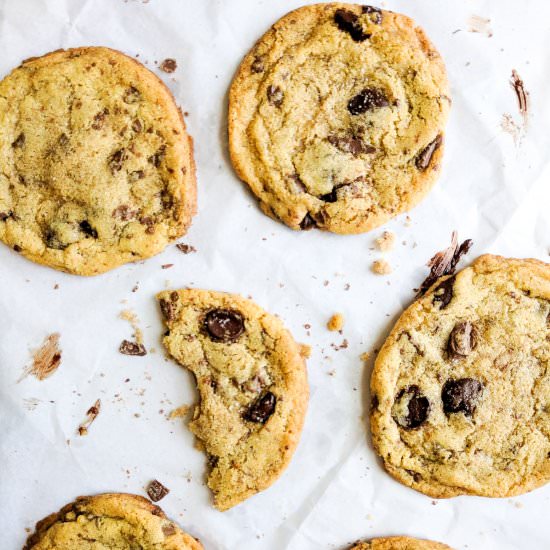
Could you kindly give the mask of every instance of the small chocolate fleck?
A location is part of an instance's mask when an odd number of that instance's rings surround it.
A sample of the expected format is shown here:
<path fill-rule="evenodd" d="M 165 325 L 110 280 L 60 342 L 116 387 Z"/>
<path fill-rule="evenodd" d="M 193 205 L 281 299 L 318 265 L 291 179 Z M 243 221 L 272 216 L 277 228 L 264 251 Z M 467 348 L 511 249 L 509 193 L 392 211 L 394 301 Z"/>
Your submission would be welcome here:
<path fill-rule="evenodd" d="M 155 223 L 152 217 L 146 216 L 148 217 L 142 217 L 138 220 L 142 225 L 146 226 L 145 233 L 148 234 L 154 234 L 155 230 Z"/>
<path fill-rule="evenodd" d="M 467 416 L 472 416 L 475 411 L 476 406 L 483 390 L 483 385 L 477 380 L 470 378 L 463 378 L 456 380 L 451 379 L 444 383 L 441 396 L 443 404 L 443 409 L 446 415 L 453 413 L 463 412 Z"/>
<path fill-rule="evenodd" d="M 139 101 L 141 97 L 141 94 L 138 89 L 132 86 L 125 91 L 125 92 L 123 96 L 123 101 L 128 104 L 133 104 Z"/>
<path fill-rule="evenodd" d="M 267 89 L 267 97 L 270 104 L 276 107 L 280 107 L 283 102 L 284 94 L 279 86 L 270 85 Z"/>
<path fill-rule="evenodd" d="M 98 235 L 97 231 L 93 228 L 87 220 L 84 220 L 79 223 L 79 227 L 82 232 L 88 237 L 93 237 L 91 238 L 98 239 Z"/>
<path fill-rule="evenodd" d="M 163 60 L 159 66 L 159 69 L 165 72 L 170 74 L 174 72 L 177 68 L 177 62 L 175 59 L 171 58 L 166 58 L 168 59 Z"/>
<path fill-rule="evenodd" d="M 13 250 L 19 253 L 20 252 L 22 251 L 22 248 L 18 245 L 17 244 L 13 246 Z"/>
<path fill-rule="evenodd" d="M 477 346 L 478 331 L 475 325 L 469 321 L 456 323 L 450 334 L 447 346 L 447 350 L 450 357 L 455 358 L 467 357 Z"/>
<path fill-rule="evenodd" d="M 256 56 L 253 61 L 251 65 L 251 71 L 254 73 L 262 73 L 265 69 L 264 63 L 263 60 L 263 56 Z"/>
<path fill-rule="evenodd" d="M 366 143 L 360 138 L 352 135 L 346 136 L 329 135 L 327 139 L 331 145 L 332 145 L 342 152 L 351 154 L 356 157 L 362 154 L 370 154 L 376 151 L 374 147 Z"/>
<path fill-rule="evenodd" d="M 132 356 L 146 356 L 147 352 L 143 344 L 126 340 L 123 340 L 119 347 L 119 353 Z"/>
<path fill-rule="evenodd" d="M 364 5 L 362 8 L 362 14 L 368 14 L 371 21 L 375 24 L 381 24 L 383 16 L 382 14 L 382 10 L 378 8 L 372 6 Z"/>
<path fill-rule="evenodd" d="M 11 211 L 7 211 L 9 212 L 0 212 L 0 222 L 6 221 L 9 218 L 13 216 L 13 212 Z"/>
<path fill-rule="evenodd" d="M 109 166 L 113 174 L 121 170 L 125 161 L 128 157 L 127 153 L 125 149 L 120 149 L 113 153 L 109 159 Z"/>
<path fill-rule="evenodd" d="M 157 168 L 159 167 L 165 156 L 166 152 L 166 146 L 162 145 L 153 155 L 148 158 L 148 162 L 152 164 Z"/>
<path fill-rule="evenodd" d="M 417 385 L 411 385 L 406 388 L 401 390 L 397 396 L 396 401 L 397 406 L 403 403 L 407 405 L 406 415 L 393 416 L 395 422 L 402 427 L 406 429 L 415 429 L 421 426 L 426 420 L 429 414 L 430 408 L 430 404 L 428 398 L 423 395 Z"/>
<path fill-rule="evenodd" d="M 169 537 L 177 533 L 176 527 L 171 523 L 169 523 L 162 526 L 162 530 L 165 537 Z"/>
<path fill-rule="evenodd" d="M 185 254 L 188 254 L 196 252 L 196 248 L 191 245 L 186 244 L 182 243 L 178 243 L 177 245 L 176 243 L 176 248 Z"/>
<path fill-rule="evenodd" d="M 420 152 L 416 157 L 415 162 L 416 167 L 421 171 L 425 171 L 429 166 L 433 155 L 437 149 L 441 146 L 443 142 L 443 138 L 440 133 L 437 137 L 426 146 Z"/>
<path fill-rule="evenodd" d="M 350 100 L 349 101 L 347 107 L 349 112 L 353 115 L 358 115 L 374 109 L 388 106 L 389 102 L 384 90 L 377 88 L 365 88 Z"/>
<path fill-rule="evenodd" d="M 129 173 L 128 178 L 130 182 L 136 182 L 145 177 L 145 174 L 143 170 L 137 170 Z"/>
<path fill-rule="evenodd" d="M 143 127 L 142 123 L 139 119 L 135 119 L 132 123 L 131 127 L 134 132 L 138 133 L 142 131 Z"/>
<path fill-rule="evenodd" d="M 244 419 L 252 422 L 264 424 L 272 415 L 275 411 L 277 399 L 273 393 L 267 392 L 250 406 L 250 407 L 243 415 Z"/>
<path fill-rule="evenodd" d="M 306 231 L 311 229 L 317 227 L 317 224 L 315 220 L 311 215 L 308 212 L 300 223 L 300 229 L 302 230 L 306 230 Z"/>
<path fill-rule="evenodd" d="M 25 144 L 26 139 L 24 133 L 20 133 L 19 135 L 12 144 L 12 147 L 15 148 L 22 148 Z"/>
<path fill-rule="evenodd" d="M 245 332 L 244 317 L 240 312 L 232 309 L 214 309 L 207 313 L 204 320 L 204 329 L 212 340 L 222 342 L 234 342 Z"/>
<path fill-rule="evenodd" d="M 149 484 L 146 490 L 149 497 L 153 502 L 158 502 L 163 498 L 170 492 L 168 488 L 158 481 L 159 480 L 153 479 Z"/>
<path fill-rule="evenodd" d="M 334 15 L 334 21 L 339 29 L 340 30 L 349 34 L 352 39 L 357 42 L 362 42 L 371 37 L 371 35 L 363 31 L 359 18 L 354 12 L 344 9 L 337 9 Z"/>
<path fill-rule="evenodd" d="M 61 147 L 65 147 L 69 142 L 69 140 L 68 136 L 64 133 L 62 133 L 59 137 L 58 142 Z"/>
<path fill-rule="evenodd" d="M 101 111 L 97 113 L 94 117 L 91 127 L 96 130 L 98 130 L 102 128 L 107 115 L 109 114 L 109 110 L 110 109 L 106 108 Z"/>
<path fill-rule="evenodd" d="M 132 210 L 129 206 L 124 204 L 119 206 L 114 210 L 113 209 L 112 217 L 118 219 L 122 221 L 128 221 L 134 218 L 137 214 L 137 210 Z"/>

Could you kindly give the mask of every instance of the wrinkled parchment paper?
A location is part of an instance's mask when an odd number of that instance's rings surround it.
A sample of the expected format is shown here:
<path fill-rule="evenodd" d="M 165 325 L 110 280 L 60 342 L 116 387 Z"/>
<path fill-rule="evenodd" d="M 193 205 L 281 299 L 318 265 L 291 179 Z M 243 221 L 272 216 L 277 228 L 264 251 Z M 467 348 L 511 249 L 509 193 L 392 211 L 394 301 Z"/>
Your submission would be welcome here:
<path fill-rule="evenodd" d="M 0 72 L 3 76 L 23 59 L 59 48 L 92 44 L 113 47 L 140 58 L 168 84 L 187 115 L 188 129 L 195 139 L 199 186 L 199 213 L 184 241 L 198 250 L 186 256 L 172 246 L 154 259 L 93 278 L 72 277 L 31 263 L 0 245 L 0 548 L 19 549 L 33 523 L 80 495 L 114 490 L 143 494 L 146 483 L 157 478 L 171 490 L 160 503 L 169 516 L 202 541 L 206 549 L 341 549 L 357 538 L 403 534 L 442 540 L 457 549 L 547 549 L 550 545 L 549 486 L 519 498 L 495 500 L 467 497 L 435 501 L 398 484 L 385 474 L 372 451 L 366 416 L 373 351 L 379 346 L 427 273 L 425 264 L 435 251 L 448 245 L 453 228 L 476 244 L 462 265 L 483 252 L 548 259 L 550 244 L 550 131 L 550 5 L 543 0 L 387 0 L 382 7 L 412 15 L 426 30 L 446 60 L 454 102 L 447 134 L 447 147 L 442 178 L 427 199 L 407 217 L 403 215 L 384 227 L 398 235 L 395 250 L 382 254 L 373 244 L 383 231 L 345 237 L 318 232 L 296 233 L 264 216 L 230 168 L 226 140 L 227 90 L 239 60 L 275 19 L 305 2 L 298 0 L 0 0 Z M 224 514 L 213 509 L 204 481 L 205 461 L 182 419 L 168 420 L 170 410 L 197 400 L 191 375 L 164 356 L 160 342 L 162 326 L 153 296 L 159 290 L 187 285 L 239 292 L 282 317 L 297 339 L 314 347 L 308 366 L 312 396 L 302 439 L 289 469 L 272 488 Z M 41 382 L 30 375 L 19 382 L 35 348 L 52 332 L 59 332 L 63 359 L 56 373 Z M 132 337 L 132 326 L 117 316 L 128 308 L 137 314 L 149 355 L 129 358 L 117 352 L 121 340 Z M 515 68 L 530 94 L 530 115 L 526 129 L 509 81 Z M 77 436 L 76 429 L 98 397 L 103 407 L 86 437 Z M 325 322 L 337 310 L 347 320 L 342 335 L 327 332 Z M 394 271 L 385 277 L 371 273 L 372 262 L 382 257 L 390 263 Z M 155 62 L 175 57 L 179 68 L 171 75 L 160 72 Z M 358 356 L 366 350 L 372 354 L 365 366 Z M 501 127 L 507 113 L 508 133 Z"/>

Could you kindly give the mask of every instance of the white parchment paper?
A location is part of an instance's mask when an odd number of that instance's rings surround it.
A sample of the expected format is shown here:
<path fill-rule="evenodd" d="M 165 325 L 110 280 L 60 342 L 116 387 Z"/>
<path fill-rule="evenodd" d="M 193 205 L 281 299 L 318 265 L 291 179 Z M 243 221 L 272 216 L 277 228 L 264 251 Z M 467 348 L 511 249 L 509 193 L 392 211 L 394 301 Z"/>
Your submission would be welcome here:
<path fill-rule="evenodd" d="M 227 89 L 240 59 L 273 21 L 306 0 L 0 0 L 0 74 L 5 75 L 23 59 L 70 46 L 106 45 L 136 56 L 164 79 L 188 115 L 188 129 L 195 139 L 199 186 L 199 213 L 183 242 L 196 246 L 197 253 L 184 255 L 173 246 L 145 263 L 126 266 L 96 278 L 71 277 L 31 263 L 0 245 L 0 549 L 21 549 L 28 527 L 79 495 L 108 491 L 144 493 L 144 486 L 155 477 L 172 490 L 160 503 L 168 515 L 201 539 L 206 549 L 341 549 L 357 538 L 402 534 L 441 540 L 458 549 L 546 549 L 550 547 L 549 486 L 513 500 L 464 497 L 437 502 L 398 484 L 385 474 L 372 450 L 366 417 L 371 360 L 364 366 L 358 355 L 378 347 L 424 277 L 426 260 L 449 243 L 452 229 L 476 242 L 469 259 L 486 252 L 548 260 L 550 241 L 550 54 L 550 4 L 543 0 L 387 0 L 381 7 L 410 14 L 423 26 L 446 59 L 454 101 L 447 136 L 443 176 L 428 198 L 412 212 L 386 224 L 398 237 L 396 249 L 383 255 L 372 247 L 382 230 L 348 238 L 319 232 L 297 233 L 265 217 L 232 171 L 227 154 L 226 133 Z M 282 317 L 297 339 L 314 347 L 308 366 L 312 397 L 301 442 L 287 473 L 270 489 L 225 514 L 215 511 L 204 483 L 205 461 L 182 420 L 167 420 L 168 411 L 196 400 L 192 377 L 164 355 L 160 342 L 162 328 L 153 293 L 186 285 L 239 292 Z M 62 363 L 56 374 L 41 382 L 30 376 L 18 382 L 31 353 L 48 333 L 61 332 Z M 516 68 L 530 93 L 531 117 L 520 147 L 500 126 L 506 112 L 520 124 L 517 101 L 508 81 Z M 132 309 L 139 317 L 149 354 L 142 358 L 119 355 L 118 344 L 133 333 L 129 324 L 117 317 L 123 309 Z M 76 429 L 97 397 L 103 409 L 86 437 L 76 436 Z M 326 331 L 326 320 L 337 310 L 347 319 L 343 336 Z M 468 32 L 472 14 L 489 19 L 493 34 Z M 377 276 L 370 271 L 373 260 L 383 257 L 394 267 L 391 275 Z M 171 76 L 160 72 L 154 62 L 175 57 L 179 68 Z M 345 339 L 350 343 L 346 349 L 334 350 Z"/>

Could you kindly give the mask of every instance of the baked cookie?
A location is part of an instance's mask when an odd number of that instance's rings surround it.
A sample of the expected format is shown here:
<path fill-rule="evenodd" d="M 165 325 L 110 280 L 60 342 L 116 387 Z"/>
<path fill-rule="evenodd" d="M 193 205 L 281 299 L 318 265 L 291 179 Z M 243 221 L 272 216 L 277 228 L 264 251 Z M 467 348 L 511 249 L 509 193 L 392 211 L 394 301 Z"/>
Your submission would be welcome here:
<path fill-rule="evenodd" d="M 401 482 L 432 497 L 442 498 L 465 494 L 498 497 L 519 495 L 546 483 L 550 478 L 550 265 L 534 260 L 521 260 L 485 255 L 455 275 L 440 278 L 427 292 L 403 313 L 378 355 L 371 380 L 372 402 L 371 423 L 374 446 L 388 472 Z"/>
<path fill-rule="evenodd" d="M 415 539 L 407 537 L 390 537 L 388 538 L 380 538 L 369 540 L 371 541 L 360 542 L 353 546 L 350 550 L 452 550 L 448 546 L 441 543 L 425 540 Z"/>
<path fill-rule="evenodd" d="M 213 492 L 215 506 L 220 510 L 226 510 L 271 485 L 286 468 L 297 445 L 304 420 L 309 394 L 305 361 L 306 347 L 297 344 L 278 318 L 267 313 L 254 303 L 237 295 L 201 290 L 189 289 L 159 293 L 158 300 L 168 328 L 163 341 L 170 355 L 195 374 L 200 400 L 189 426 L 208 455 L 210 466 L 208 485 Z"/>
<path fill-rule="evenodd" d="M 149 257 L 163 250 L 167 244 L 185 233 L 196 208 L 196 191 L 192 139 L 187 135 L 182 115 L 167 87 L 143 65 L 119 52 L 104 47 L 89 47 L 55 51 L 42 57 L 27 60 L 0 83 L 0 156 L 2 163 L 0 178 L 0 240 L 33 261 L 75 274 L 92 275 L 104 272 L 125 263 Z"/>
<path fill-rule="evenodd" d="M 141 496 L 126 494 L 103 494 L 96 496 L 80 497 L 60 510 L 37 523 L 35 532 L 29 537 L 23 550 L 97 550 L 106 549 L 133 550 L 138 548 L 142 550 L 202 550 L 202 546 L 197 540 L 185 533 L 174 523 L 168 519 L 160 508 Z"/>
<path fill-rule="evenodd" d="M 408 17 L 369 6 L 338 3 L 326 3 L 303 7 L 284 16 L 262 37 L 242 62 L 231 87 L 229 102 L 229 139 L 231 158 L 238 176 L 250 186 L 265 213 L 295 229 L 317 228 L 343 234 L 367 232 L 416 205 L 430 189 L 439 174 L 443 149 L 443 133 L 450 106 L 449 89 L 443 61 L 423 31 Z"/>

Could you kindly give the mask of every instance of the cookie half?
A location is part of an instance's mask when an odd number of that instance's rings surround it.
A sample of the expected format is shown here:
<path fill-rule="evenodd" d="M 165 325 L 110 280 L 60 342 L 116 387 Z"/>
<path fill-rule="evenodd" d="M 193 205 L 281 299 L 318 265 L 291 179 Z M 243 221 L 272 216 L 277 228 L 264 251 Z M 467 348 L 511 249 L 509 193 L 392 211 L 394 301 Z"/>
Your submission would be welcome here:
<path fill-rule="evenodd" d="M 399 319 L 377 357 L 371 381 L 372 403 L 371 421 L 374 446 L 388 472 L 402 483 L 433 497 L 449 497 L 465 494 L 498 497 L 519 495 L 544 484 L 550 479 L 550 265 L 534 260 L 521 260 L 485 255 L 454 276 L 439 279 L 426 294 L 407 309 Z"/>
<path fill-rule="evenodd" d="M 119 52 L 104 47 L 85 47 L 53 52 L 41 57 L 27 60 L 0 83 L 0 157 L 3 163 L 0 178 L 0 240 L 33 261 L 75 274 L 92 275 L 104 272 L 125 263 L 147 258 L 163 250 L 167 244 L 184 234 L 196 209 L 196 187 L 192 140 L 187 134 L 182 116 L 168 88 L 151 72 L 135 60 Z"/>
<path fill-rule="evenodd" d="M 443 148 L 443 134 L 450 106 L 449 90 L 444 63 L 422 29 L 406 16 L 373 7 L 339 3 L 326 3 L 303 7 L 284 16 L 260 39 L 241 64 L 231 86 L 229 104 L 229 139 L 231 158 L 238 176 L 250 186 L 265 213 L 295 229 L 317 228 L 344 234 L 369 231 L 418 203 L 434 184 L 440 170 Z"/>
<path fill-rule="evenodd" d="M 390 537 L 386 538 L 379 538 L 368 541 L 360 542 L 353 546 L 350 550 L 451 550 L 451 548 L 441 543 L 407 537 Z"/>
<path fill-rule="evenodd" d="M 194 374 L 201 399 L 189 426 L 208 455 L 211 468 L 208 477 L 208 485 L 213 492 L 215 506 L 220 510 L 226 510 L 271 485 L 281 474 L 288 464 L 297 445 L 305 416 L 309 393 L 303 346 L 297 344 L 278 318 L 266 312 L 254 303 L 237 295 L 201 290 L 188 289 L 159 293 L 158 300 L 168 329 L 163 340 L 169 354 Z"/>
<path fill-rule="evenodd" d="M 35 532 L 29 537 L 23 550 L 86 550 L 92 548 L 104 548 L 158 550 L 202 550 L 202 545 L 195 539 L 181 530 L 178 525 L 168 519 L 160 508 L 143 497 L 129 494 L 104 494 L 95 496 L 80 497 L 60 510 L 37 523 Z"/>

